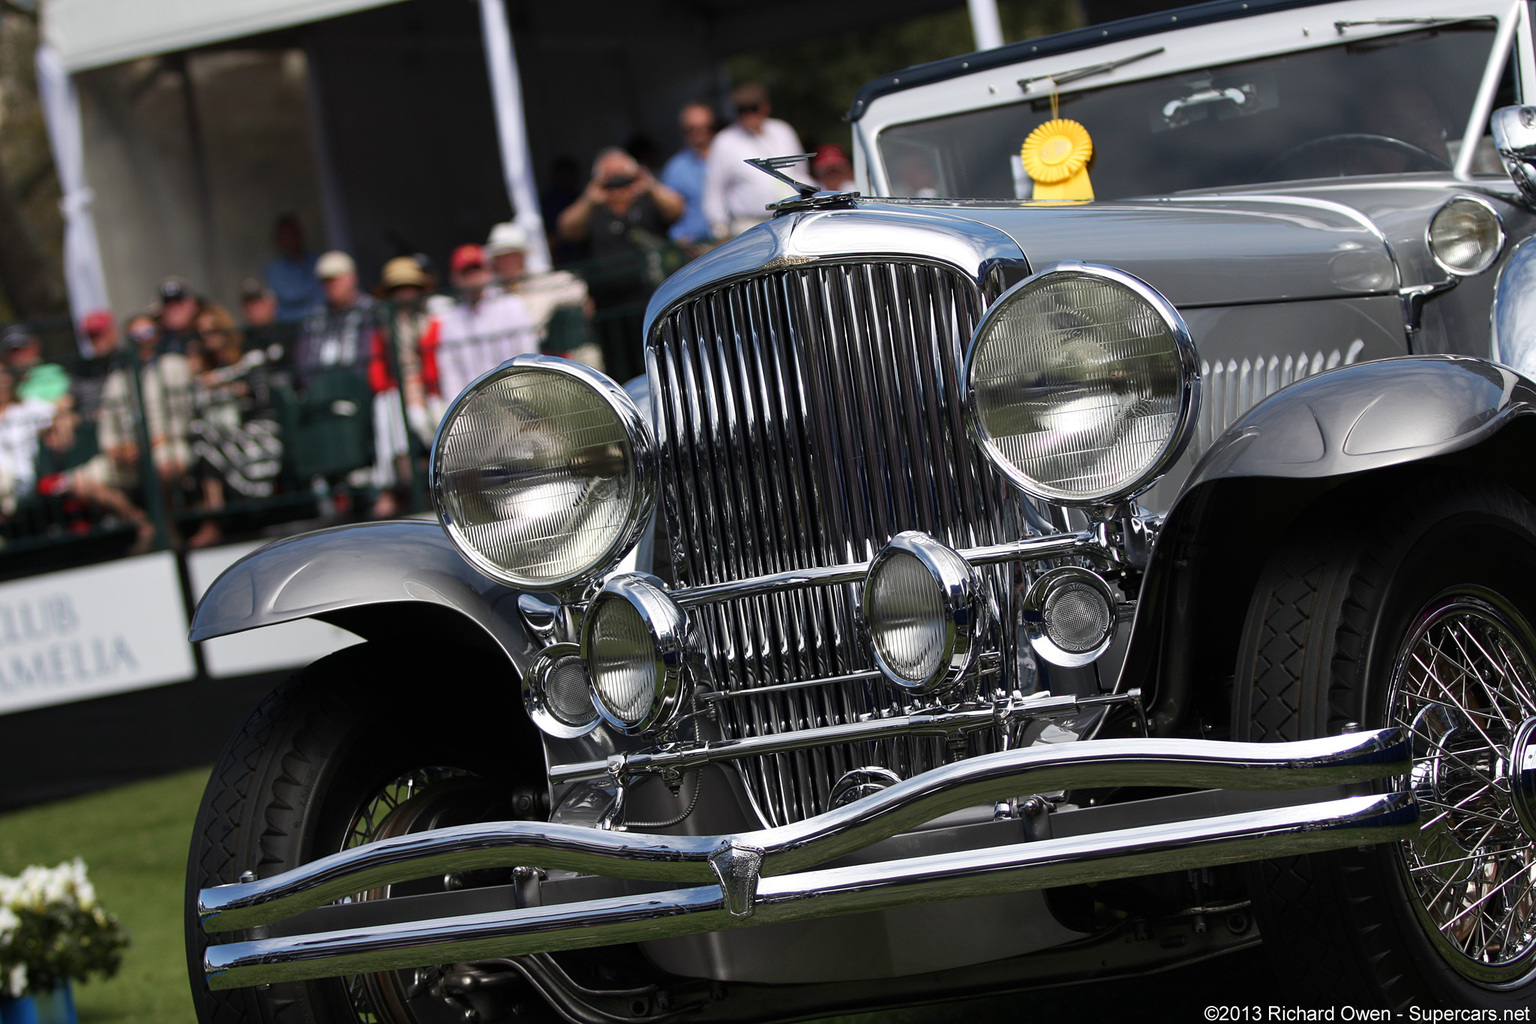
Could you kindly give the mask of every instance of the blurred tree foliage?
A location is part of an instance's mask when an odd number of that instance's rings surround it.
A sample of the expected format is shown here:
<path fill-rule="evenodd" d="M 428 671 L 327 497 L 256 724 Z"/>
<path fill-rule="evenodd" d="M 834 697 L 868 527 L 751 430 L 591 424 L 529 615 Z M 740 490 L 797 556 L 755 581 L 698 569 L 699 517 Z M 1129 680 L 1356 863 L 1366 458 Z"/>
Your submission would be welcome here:
<path fill-rule="evenodd" d="M 37 0 L 0 0 L 0 321 L 65 312 L 65 293 L 62 277 L 62 222 L 59 207 L 60 194 L 37 92 L 34 55 L 38 42 Z"/>
<path fill-rule="evenodd" d="M 830 141 L 847 147 L 850 131 L 843 119 L 859 87 L 875 77 L 902 68 L 968 53 L 976 50 L 967 6 L 958 2 L 954 10 L 891 24 L 878 24 L 846 34 L 814 39 L 730 58 L 727 66 L 733 83 L 760 81 L 770 90 L 774 115 L 794 126 L 808 149 Z M 1005 43 L 1078 27 L 1086 22 L 1079 0 L 999 0 L 998 5 Z"/>

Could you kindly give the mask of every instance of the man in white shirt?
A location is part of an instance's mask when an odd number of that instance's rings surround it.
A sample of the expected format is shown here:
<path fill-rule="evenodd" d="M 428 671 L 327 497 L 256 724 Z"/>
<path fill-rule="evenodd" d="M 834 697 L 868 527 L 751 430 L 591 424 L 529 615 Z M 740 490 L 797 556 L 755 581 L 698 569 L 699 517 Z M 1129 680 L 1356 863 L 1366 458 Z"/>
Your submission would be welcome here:
<path fill-rule="evenodd" d="M 440 389 L 443 399 L 450 402 L 475 378 L 515 355 L 539 351 L 539 331 L 526 303 L 518 295 L 492 290 L 492 274 L 481 246 L 467 243 L 455 250 L 450 261 L 451 280 L 459 294 L 459 301 L 439 314 L 441 330 L 437 356 Z"/>
<path fill-rule="evenodd" d="M 710 149 L 705 171 L 703 207 L 716 239 L 732 237 L 771 216 L 765 207 L 795 194 L 789 186 L 743 161 L 748 159 L 800 154 L 804 151 L 796 131 L 783 121 L 769 117 L 771 110 L 766 89 L 758 83 L 740 85 L 731 95 L 739 118 L 715 136 Z M 808 165 L 802 162 L 783 169 L 784 173 L 803 181 L 811 181 Z"/>

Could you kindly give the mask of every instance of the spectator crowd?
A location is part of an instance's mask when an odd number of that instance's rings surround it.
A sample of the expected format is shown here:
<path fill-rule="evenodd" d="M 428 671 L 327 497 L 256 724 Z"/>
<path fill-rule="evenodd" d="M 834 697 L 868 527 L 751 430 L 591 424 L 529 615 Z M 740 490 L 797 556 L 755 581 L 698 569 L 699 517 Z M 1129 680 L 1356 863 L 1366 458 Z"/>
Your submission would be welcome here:
<path fill-rule="evenodd" d="M 613 146 L 596 155 L 587 184 L 554 216 L 550 241 L 557 256 L 580 246 L 587 258 L 574 268 L 528 273 L 529 234 L 518 222 L 497 223 L 484 241 L 464 242 L 450 253 L 442 290 L 431 261 L 421 254 L 395 256 L 378 269 L 376 287 L 365 291 L 356 261 L 346 251 L 310 252 L 299 219 L 285 214 L 273 226 L 274 258 L 242 287 L 238 315 L 203 297 L 184 277 L 166 277 L 151 304 L 120 322 L 106 309 L 89 313 L 78 326 L 86 351 L 70 368 L 44 359 L 37 335 L 21 324 L 0 334 L 0 540 L 11 543 L 44 530 L 84 533 L 101 524 L 120 527 L 133 551 L 168 543 L 198 548 L 222 541 L 233 515 L 249 509 L 308 505 L 326 517 L 389 517 L 417 507 L 424 455 L 448 403 L 472 380 L 519 353 L 541 352 L 580 360 L 622 381 L 643 371 L 641 319 L 650 294 L 671 269 L 771 216 L 767 206 L 792 194 L 784 183 L 742 162 L 803 152 L 795 130 L 772 116 L 767 91 L 748 83 L 732 94 L 737 119 L 718 133 L 710 105 L 690 102 L 679 114 L 683 146 L 656 174 L 630 151 Z M 828 189 L 852 187 L 848 158 L 835 144 L 785 172 Z"/>

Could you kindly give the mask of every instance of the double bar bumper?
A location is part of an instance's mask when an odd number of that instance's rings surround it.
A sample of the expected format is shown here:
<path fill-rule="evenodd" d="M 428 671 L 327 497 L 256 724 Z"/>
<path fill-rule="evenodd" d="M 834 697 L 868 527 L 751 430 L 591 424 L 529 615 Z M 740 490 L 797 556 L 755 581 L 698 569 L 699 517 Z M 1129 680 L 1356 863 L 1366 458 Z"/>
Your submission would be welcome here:
<path fill-rule="evenodd" d="M 551 868 L 692 885 L 670 891 L 210 945 L 203 962 L 212 989 L 670 937 L 745 926 L 803 920 L 1369 844 L 1411 836 L 1417 827 L 1418 807 L 1408 793 L 1348 797 L 1059 839 L 1045 839 L 964 852 L 835 867 L 820 866 L 957 810 L 1038 792 L 1130 785 L 1203 789 L 1294 790 L 1359 783 L 1406 772 L 1410 749 L 1400 729 L 1280 744 L 1255 744 L 1163 739 L 1108 740 L 1006 751 L 947 765 L 840 808 L 793 824 L 729 836 L 637 835 L 540 822 L 503 822 L 461 826 L 386 840 L 339 853 L 269 878 L 204 889 L 197 905 L 206 932 L 220 932 L 270 924 L 369 889 L 448 872 L 515 866 Z"/>

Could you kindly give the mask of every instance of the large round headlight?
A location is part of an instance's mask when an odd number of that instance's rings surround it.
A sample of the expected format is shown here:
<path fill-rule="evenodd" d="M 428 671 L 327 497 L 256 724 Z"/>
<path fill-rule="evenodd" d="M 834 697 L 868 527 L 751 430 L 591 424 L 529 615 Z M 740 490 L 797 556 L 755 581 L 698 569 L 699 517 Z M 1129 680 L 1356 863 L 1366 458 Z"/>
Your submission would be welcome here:
<path fill-rule="evenodd" d="M 1001 296 L 980 322 L 966 359 L 968 414 L 973 435 L 992 461 L 1027 493 L 1046 500 L 1070 504 L 1098 504 L 1129 497 L 1151 485 L 1183 449 L 1193 431 L 1199 400 L 1198 360 L 1187 327 L 1175 309 L 1152 288 L 1132 276 L 1108 267 L 1062 262 L 1026 279 Z"/>
<path fill-rule="evenodd" d="M 686 699 L 690 668 L 696 649 L 684 612 L 667 594 L 658 580 L 640 573 L 610 577 L 589 608 L 582 624 L 581 649 L 593 689 L 597 710 L 604 720 L 627 735 L 663 728 L 673 721 Z"/>
<path fill-rule="evenodd" d="M 626 393 L 615 382 L 576 362 L 527 354 L 516 357 L 472 383 L 448 411 L 435 442 L 430 472 L 439 519 L 451 540 L 476 568 L 497 580 L 526 589 L 551 590 L 596 578 L 619 560 L 638 539 L 651 510 L 654 492 L 654 443 L 649 426 Z"/>

